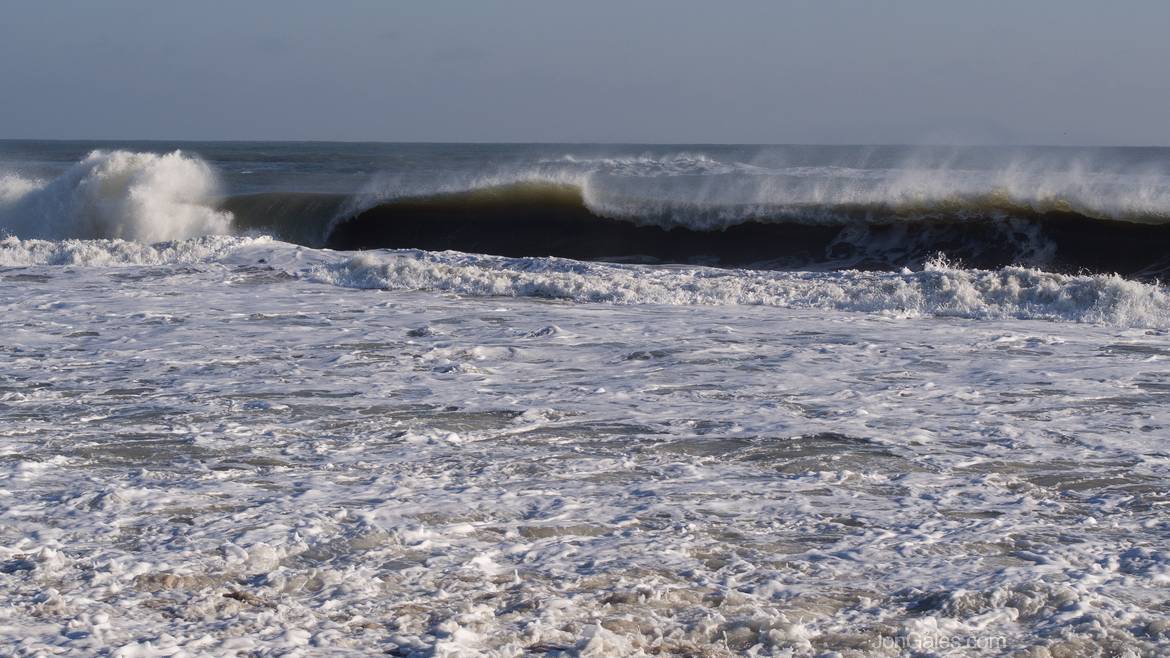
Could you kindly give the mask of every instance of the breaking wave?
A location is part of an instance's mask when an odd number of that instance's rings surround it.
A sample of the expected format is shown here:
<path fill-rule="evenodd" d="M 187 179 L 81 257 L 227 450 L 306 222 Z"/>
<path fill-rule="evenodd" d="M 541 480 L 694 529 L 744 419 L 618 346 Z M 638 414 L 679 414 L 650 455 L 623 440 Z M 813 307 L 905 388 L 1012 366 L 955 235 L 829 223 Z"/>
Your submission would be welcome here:
<path fill-rule="evenodd" d="M 1143 214 L 1141 221 L 1099 218 L 1061 204 L 1029 205 L 994 197 L 896 205 L 722 205 L 645 203 L 638 214 L 619 210 L 636 206 L 632 200 L 605 205 L 591 189 L 558 183 L 529 182 L 385 201 L 332 224 L 322 243 L 334 249 L 411 248 L 473 252 L 509 256 L 545 256 L 625 262 L 666 262 L 779 269 L 886 269 L 921 265 L 940 252 L 974 267 L 1022 265 L 1067 271 L 1115 272 L 1150 278 L 1170 270 L 1170 220 Z"/>
<path fill-rule="evenodd" d="M 1170 274 L 1170 179 L 1162 173 L 1096 171 L 1074 166 L 1032 165 L 973 170 L 933 163 L 932 167 L 784 166 L 725 161 L 698 153 L 592 158 L 569 155 L 488 171 L 446 172 L 408 184 L 376 177 L 355 195 L 273 191 L 223 197 L 215 169 L 201 159 L 180 151 L 163 154 L 95 150 L 51 182 L 0 173 L 0 233 L 27 239 L 118 239 L 148 243 L 211 235 L 268 235 L 306 246 L 347 250 L 419 248 L 512 256 L 547 256 L 589 260 L 811 270 L 920 268 L 939 252 L 969 267 L 988 269 L 1016 265 L 1069 273 L 1085 271 L 1152 279 Z"/>
<path fill-rule="evenodd" d="M 179 151 L 163 154 L 116 151 L 94 151 L 57 178 L 47 183 L 10 176 L 0 180 L 0 231 L 23 238 L 56 239 L 122 239 L 148 243 L 232 232 L 232 215 L 216 207 L 219 188 L 217 176 L 208 163 Z"/>

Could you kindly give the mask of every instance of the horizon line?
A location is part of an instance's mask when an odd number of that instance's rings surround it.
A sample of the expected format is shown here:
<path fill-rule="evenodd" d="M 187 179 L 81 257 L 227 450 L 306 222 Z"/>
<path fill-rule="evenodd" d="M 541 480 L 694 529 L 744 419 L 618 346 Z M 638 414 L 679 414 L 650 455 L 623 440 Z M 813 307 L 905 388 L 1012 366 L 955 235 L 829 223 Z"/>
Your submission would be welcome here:
<path fill-rule="evenodd" d="M 161 143 L 180 144 L 184 143 L 223 144 L 331 144 L 438 145 L 529 146 L 685 146 L 712 147 L 861 147 L 873 148 L 904 147 L 933 148 L 1060 148 L 1075 149 L 1098 148 L 1154 149 L 1170 148 L 1170 144 L 1113 144 L 987 143 L 837 142 L 761 142 L 665 141 L 661 142 L 639 141 L 558 141 L 434 140 L 330 139 L 241 139 L 219 138 L 208 139 L 188 138 L 112 138 L 0 137 L 0 142 L 82 142 Z"/>

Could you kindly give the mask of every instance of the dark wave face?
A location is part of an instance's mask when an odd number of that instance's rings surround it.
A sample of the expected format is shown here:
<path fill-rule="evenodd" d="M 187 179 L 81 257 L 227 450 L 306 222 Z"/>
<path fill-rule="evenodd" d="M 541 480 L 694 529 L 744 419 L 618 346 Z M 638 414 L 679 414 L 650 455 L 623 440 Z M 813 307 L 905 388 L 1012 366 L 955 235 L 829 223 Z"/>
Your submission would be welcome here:
<path fill-rule="evenodd" d="M 908 219 L 888 207 L 807 208 L 806 216 L 833 217 L 835 221 L 802 221 L 793 209 L 776 209 L 774 216 L 763 213 L 724 228 L 699 229 L 661 225 L 662 211 L 654 217 L 609 217 L 590 208 L 577 187 L 546 184 L 517 184 L 439 195 L 400 199 L 379 204 L 336 222 L 323 243 L 333 249 L 415 248 L 429 250 L 452 250 L 508 256 L 552 256 L 584 260 L 655 263 L 676 263 L 765 268 L 837 268 L 884 269 L 917 266 L 941 253 L 968 266 L 984 268 L 1021 264 L 1061 271 L 1115 272 L 1140 277 L 1156 277 L 1170 270 L 1170 225 L 1097 219 L 1065 210 L 1038 211 L 998 206 L 956 206 Z M 710 213 L 726 212 L 726 208 L 711 208 Z M 692 221 L 698 209 L 689 207 Z"/>
<path fill-rule="evenodd" d="M 324 246 L 333 221 L 344 213 L 349 196 L 324 193 L 259 193 L 235 196 L 222 201 L 220 208 L 232 214 L 237 231 L 274 234 L 284 240 L 311 247 Z"/>

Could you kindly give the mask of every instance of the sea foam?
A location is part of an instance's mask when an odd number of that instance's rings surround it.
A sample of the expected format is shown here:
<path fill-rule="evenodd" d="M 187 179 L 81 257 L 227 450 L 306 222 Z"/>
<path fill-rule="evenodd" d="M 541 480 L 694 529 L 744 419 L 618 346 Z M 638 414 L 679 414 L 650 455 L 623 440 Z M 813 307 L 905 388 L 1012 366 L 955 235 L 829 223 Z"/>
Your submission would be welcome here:
<path fill-rule="evenodd" d="M 103 267 L 134 266 L 185 265 L 208 262 L 224 256 L 241 246 L 271 243 L 268 237 L 203 236 L 205 237 L 148 244 L 129 240 L 24 240 L 14 237 L 0 238 L 0 267 L 63 266 Z"/>
<path fill-rule="evenodd" d="M 310 249 L 261 237 L 204 236 L 200 238 L 149 245 L 126 240 L 0 240 L 0 267 L 63 265 L 100 267 L 210 264 L 272 268 L 304 280 L 350 288 L 436 292 L 472 297 L 530 297 L 588 303 L 631 305 L 711 306 L 749 305 L 874 313 L 895 317 L 952 317 L 978 319 L 1032 319 L 1079 322 L 1152 329 L 1170 329 L 1170 290 L 1160 283 L 1143 283 L 1115 275 L 1067 275 L 1019 266 L 987 270 L 962 268 L 939 258 L 914 271 L 886 272 L 855 271 L 804 272 L 594 263 L 555 258 L 509 258 L 449 251 L 385 250 L 355 253 Z"/>
<path fill-rule="evenodd" d="M 1136 282 L 1116 275 L 1062 275 L 1024 267 L 978 270 L 955 267 L 942 260 L 932 261 L 921 271 L 881 272 L 778 272 L 705 268 L 670 268 L 588 263 L 550 258 L 506 258 L 443 252 L 400 251 L 363 253 L 317 262 L 299 272 L 305 278 L 347 287 L 435 291 L 470 296 L 534 297 L 596 303 L 670 305 L 762 305 L 786 308 L 855 311 L 904 317 L 941 316 L 980 319 L 1043 319 L 1153 328 L 1170 328 L 1170 293 L 1161 285 Z"/>
<path fill-rule="evenodd" d="M 200 238 L 149 245 L 126 240 L 0 240 L 0 267 L 59 265 L 102 267 L 210 264 L 272 268 L 304 280 L 350 288 L 434 292 L 473 297 L 530 297 L 588 303 L 631 305 L 711 306 L 747 305 L 876 313 L 892 317 L 952 317 L 978 319 L 1032 319 L 1079 322 L 1138 328 L 1170 329 L 1170 291 L 1160 283 L 1143 283 L 1115 275 L 1066 275 L 1025 267 L 1007 267 L 989 270 L 961 268 L 939 258 L 914 271 L 886 272 L 855 271 L 804 272 L 594 263 L 555 258 L 509 258 L 449 251 L 385 250 L 355 253 L 310 249 L 263 237 L 204 236 Z"/>

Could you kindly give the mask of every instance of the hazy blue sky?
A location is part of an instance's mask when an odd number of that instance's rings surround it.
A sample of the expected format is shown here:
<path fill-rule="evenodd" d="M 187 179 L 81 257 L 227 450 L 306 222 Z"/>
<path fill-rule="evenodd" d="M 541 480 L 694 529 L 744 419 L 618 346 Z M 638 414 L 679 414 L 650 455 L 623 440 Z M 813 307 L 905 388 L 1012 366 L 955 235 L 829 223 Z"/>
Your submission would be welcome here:
<path fill-rule="evenodd" d="M 664 1 L 320 1 L 0 0 L 0 137 L 218 139 L 348 139 L 423 141 L 622 141 L 650 142 L 1170 144 L 1170 1 L 1081 0 L 716 2 Z"/>

